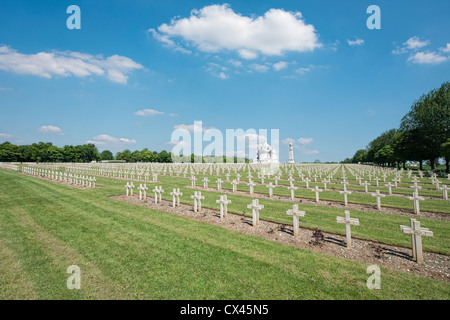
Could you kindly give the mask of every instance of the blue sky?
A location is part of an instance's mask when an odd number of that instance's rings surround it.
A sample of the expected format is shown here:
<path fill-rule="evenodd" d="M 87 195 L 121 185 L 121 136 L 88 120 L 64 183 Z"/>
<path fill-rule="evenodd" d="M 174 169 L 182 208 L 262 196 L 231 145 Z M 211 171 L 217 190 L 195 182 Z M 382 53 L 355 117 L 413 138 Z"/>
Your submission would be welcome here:
<path fill-rule="evenodd" d="M 384 131 L 396 127 L 415 99 L 449 79 L 450 71 L 449 1 L 246 1 L 213 2 L 209 1 L 22 1 L 2 0 L 0 6 L 0 143 L 7 140 L 17 144 L 50 141 L 60 146 L 93 142 L 102 150 L 108 149 L 114 152 L 125 149 L 172 150 L 171 135 L 175 128 L 193 129 L 194 121 L 202 121 L 204 128 L 216 128 L 225 134 L 225 129 L 279 129 L 280 161 L 288 161 L 288 142 L 293 142 L 295 161 L 339 161 L 350 156 Z M 68 30 L 66 7 L 76 4 L 81 8 L 81 30 Z M 367 29 L 367 7 L 374 4 L 381 8 L 381 30 Z"/>

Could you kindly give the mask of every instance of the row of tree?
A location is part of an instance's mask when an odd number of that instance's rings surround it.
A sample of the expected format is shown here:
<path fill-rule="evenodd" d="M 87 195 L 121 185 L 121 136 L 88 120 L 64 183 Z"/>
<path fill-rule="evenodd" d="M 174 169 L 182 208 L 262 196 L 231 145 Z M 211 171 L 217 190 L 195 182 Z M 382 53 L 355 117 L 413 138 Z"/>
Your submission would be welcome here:
<path fill-rule="evenodd" d="M 170 163 L 174 160 L 180 160 L 174 158 L 171 152 L 164 150 L 158 153 L 157 151 L 151 151 L 146 148 L 140 151 L 139 150 L 131 151 L 127 149 L 120 152 L 117 152 L 115 156 L 111 151 L 105 150 L 100 153 L 94 144 L 76 145 L 78 146 L 66 145 L 62 148 L 56 146 L 49 142 L 45 143 L 44 142 L 34 143 L 30 145 L 15 145 L 9 142 L 0 143 L 0 162 L 84 162 L 101 161 L 105 160 L 109 161 L 116 160 L 128 162 L 151 162 Z M 248 159 L 242 159 L 238 158 L 206 156 L 204 157 L 192 154 L 188 156 L 181 155 L 183 162 L 210 162 L 218 162 L 231 163 L 244 162 L 248 163 Z"/>
<path fill-rule="evenodd" d="M 347 158 L 342 162 L 351 163 L 373 163 L 383 166 L 396 166 L 400 167 L 401 163 L 405 168 L 408 161 L 418 161 L 422 171 L 422 165 L 424 161 L 428 161 L 434 170 L 439 158 L 444 158 L 446 165 L 446 171 L 449 172 L 450 153 L 450 82 L 444 82 L 439 89 L 434 89 L 423 95 L 417 100 L 413 104 L 410 111 L 403 117 L 399 128 L 386 131 L 369 143 L 365 149 L 358 150 L 352 158 Z"/>
<path fill-rule="evenodd" d="M 62 148 L 56 146 L 49 142 L 45 143 L 44 142 L 34 143 L 30 145 L 15 145 L 9 142 L 0 143 L 0 162 L 87 162 L 107 160 L 122 160 L 128 162 L 172 162 L 171 154 L 164 150 L 159 153 L 155 151 L 150 151 L 146 148 L 141 151 L 134 151 L 126 150 L 118 152 L 115 157 L 111 151 L 107 150 L 100 153 L 94 144 L 76 145 L 77 146 L 66 145 Z"/>

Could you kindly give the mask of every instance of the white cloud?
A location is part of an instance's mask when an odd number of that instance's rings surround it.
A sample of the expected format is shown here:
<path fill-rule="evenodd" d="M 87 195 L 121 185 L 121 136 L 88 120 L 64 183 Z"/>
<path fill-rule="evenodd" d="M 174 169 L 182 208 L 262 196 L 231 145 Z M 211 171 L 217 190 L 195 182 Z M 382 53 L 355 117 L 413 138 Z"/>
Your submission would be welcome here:
<path fill-rule="evenodd" d="M 428 53 L 421 52 L 417 52 L 417 53 L 409 57 L 408 60 L 415 64 L 438 64 L 447 60 L 448 60 L 448 58 L 434 52 L 426 52 Z"/>
<path fill-rule="evenodd" d="M 93 144 L 97 146 L 107 147 L 112 148 L 119 148 L 130 145 L 137 143 L 135 139 L 120 138 L 117 138 L 110 136 L 106 134 L 102 134 L 92 138 L 92 140 L 90 140 L 86 141 L 86 144 Z"/>
<path fill-rule="evenodd" d="M 294 144 L 295 142 L 295 140 L 291 138 L 287 138 L 283 140 L 282 139 L 282 144 L 290 144 L 290 143 Z"/>
<path fill-rule="evenodd" d="M 225 67 L 219 64 L 209 62 L 205 67 L 206 71 L 215 76 L 221 79 L 227 79 L 228 77 L 228 75 L 224 72 L 228 70 L 227 67 Z"/>
<path fill-rule="evenodd" d="M 242 66 L 242 62 L 240 61 L 234 60 L 232 59 L 228 61 L 235 67 L 240 67 Z"/>
<path fill-rule="evenodd" d="M 347 41 L 348 45 L 353 46 L 357 46 L 362 45 L 364 44 L 364 40 L 362 39 L 351 40 L 347 39 Z"/>
<path fill-rule="evenodd" d="M 308 138 L 300 137 L 300 138 L 296 140 L 291 138 L 287 138 L 283 140 L 282 141 L 283 144 L 287 144 L 292 143 L 293 147 L 297 150 L 299 150 L 302 154 L 307 155 L 313 155 L 321 153 L 318 150 L 314 149 L 312 150 L 307 148 L 309 147 L 306 147 L 314 141 L 314 139 L 312 138 Z"/>
<path fill-rule="evenodd" d="M 253 63 L 255 64 L 251 64 L 250 67 L 253 70 L 258 72 L 263 73 L 267 71 L 268 71 L 269 67 L 266 65 L 259 64 Z"/>
<path fill-rule="evenodd" d="M 152 109 L 143 109 L 134 113 L 135 115 L 144 117 L 151 116 L 160 115 L 165 113 L 163 112 Z"/>
<path fill-rule="evenodd" d="M 41 52 L 34 54 L 22 54 L 7 46 L 0 46 L 0 70 L 22 74 L 34 75 L 50 79 L 54 76 L 60 76 L 64 77 L 73 76 L 79 77 L 96 76 L 100 76 L 105 77 L 109 80 L 116 83 L 126 84 L 130 73 L 135 70 L 144 68 L 143 66 L 124 56 L 114 55 L 104 58 L 100 55 L 95 56 L 88 54 L 67 51 L 65 52 Z"/>
<path fill-rule="evenodd" d="M 280 61 L 278 62 L 274 64 L 273 63 L 273 68 L 277 71 L 284 69 L 288 66 L 288 63 L 284 61 Z"/>
<path fill-rule="evenodd" d="M 50 125 L 46 125 L 48 126 L 42 126 L 38 128 L 37 129 L 38 132 L 42 133 L 51 134 L 64 135 L 63 131 L 58 127 L 56 126 Z"/>
<path fill-rule="evenodd" d="M 10 134 L 0 133 L 0 139 L 11 139 L 13 136 Z"/>
<path fill-rule="evenodd" d="M 410 51 L 419 49 L 426 46 L 430 44 L 430 40 L 421 40 L 418 36 L 414 36 L 410 38 L 405 42 L 404 42 L 402 46 L 396 48 L 391 52 L 394 54 L 402 54 L 410 52 Z"/>
<path fill-rule="evenodd" d="M 174 113 L 169 113 L 170 118 L 171 117 L 175 117 L 179 115 L 175 113 Z"/>
<path fill-rule="evenodd" d="M 248 17 L 234 12 L 228 4 L 206 6 L 199 10 L 192 10 L 189 18 L 174 17 L 169 24 L 162 24 L 156 30 L 152 29 L 149 30 L 156 39 L 170 46 L 175 46 L 174 38 L 180 37 L 189 44 L 204 52 L 218 52 L 222 50 L 229 50 L 237 52 L 242 59 L 253 59 L 260 55 L 281 55 L 285 52 L 291 51 L 298 52 L 312 51 L 317 48 L 321 47 L 316 31 L 313 25 L 305 23 L 300 12 L 288 12 L 281 9 L 271 9 L 262 16 Z"/>
<path fill-rule="evenodd" d="M 302 145 L 307 145 L 313 142 L 314 141 L 313 138 L 305 138 L 301 137 L 296 141 Z"/>
<path fill-rule="evenodd" d="M 0 91 L 11 91 L 12 89 L 13 88 L 8 88 L 0 87 Z"/>
<path fill-rule="evenodd" d="M 447 42 L 446 47 L 440 48 L 441 51 L 445 53 L 450 53 L 450 43 L 448 43 Z"/>
<path fill-rule="evenodd" d="M 296 71 L 295 72 L 300 74 L 304 74 L 310 71 L 311 71 L 311 69 L 307 67 L 303 67 L 296 69 Z"/>
<path fill-rule="evenodd" d="M 410 38 L 403 44 L 405 45 L 407 49 L 413 50 L 416 49 L 421 48 L 430 44 L 430 41 L 428 40 L 420 40 L 420 38 L 416 36 L 414 36 Z"/>
<path fill-rule="evenodd" d="M 175 124 L 174 129 L 182 129 L 186 130 L 190 132 L 203 132 L 208 129 L 202 126 L 192 125 L 179 124 L 181 125 L 176 125 Z"/>

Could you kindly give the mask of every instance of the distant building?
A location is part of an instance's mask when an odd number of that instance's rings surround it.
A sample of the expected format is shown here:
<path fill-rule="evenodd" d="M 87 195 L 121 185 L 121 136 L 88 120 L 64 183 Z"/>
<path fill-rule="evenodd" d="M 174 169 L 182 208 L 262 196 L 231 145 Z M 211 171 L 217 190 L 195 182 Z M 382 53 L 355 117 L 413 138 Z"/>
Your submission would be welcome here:
<path fill-rule="evenodd" d="M 256 153 L 256 157 L 257 158 L 253 159 L 253 163 L 261 163 L 265 164 L 272 163 L 279 163 L 279 160 L 277 151 L 266 142 L 262 145 L 257 148 Z"/>

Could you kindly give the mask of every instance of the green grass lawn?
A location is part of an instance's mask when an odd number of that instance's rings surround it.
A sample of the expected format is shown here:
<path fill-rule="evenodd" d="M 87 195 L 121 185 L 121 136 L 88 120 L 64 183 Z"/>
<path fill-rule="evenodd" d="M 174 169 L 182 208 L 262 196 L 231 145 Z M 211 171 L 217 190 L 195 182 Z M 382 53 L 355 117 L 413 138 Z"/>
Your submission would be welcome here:
<path fill-rule="evenodd" d="M 182 217 L 122 202 L 107 196 L 124 193 L 124 181 L 97 177 L 97 184 L 103 188 L 82 190 L 0 169 L 0 299 L 304 299 L 449 299 L 450 285 L 442 282 L 382 268 L 382 290 L 369 290 L 366 286 L 366 264 L 295 248 Z M 448 245 L 448 226 L 436 231 L 438 226 L 427 220 L 424 225 L 437 233 L 433 241 L 424 240 L 424 246 L 435 246 L 438 252 Z M 81 268 L 81 290 L 70 290 L 66 288 L 67 267 L 74 264 Z M 322 224 L 324 228 L 332 228 L 331 220 L 334 212 L 311 211 L 307 215 L 311 220 L 300 223 Z M 171 177 L 160 177 L 165 192 L 164 197 L 169 198 L 170 187 L 187 185 L 190 180 Z M 289 207 L 288 203 L 267 202 L 267 217 L 286 217 L 279 209 Z M 375 216 L 371 217 L 373 230 L 366 234 L 362 230 L 371 225 L 362 218 L 366 213 L 361 213 L 361 236 L 382 235 L 376 232 Z M 399 217 L 379 215 L 381 229 L 401 221 Z M 241 204 L 249 202 L 249 198 L 233 196 L 233 211 L 242 211 Z M 190 189 L 183 188 L 183 201 L 188 202 Z M 403 237 L 396 226 L 396 236 L 391 240 L 401 242 Z M 442 232 L 446 233 L 441 240 L 438 235 Z M 408 224 L 408 219 L 402 218 L 403 224 Z"/>

